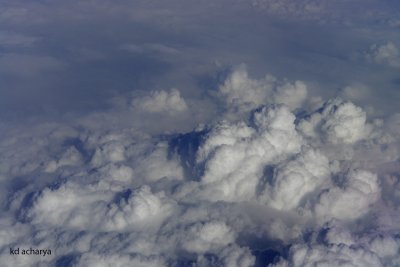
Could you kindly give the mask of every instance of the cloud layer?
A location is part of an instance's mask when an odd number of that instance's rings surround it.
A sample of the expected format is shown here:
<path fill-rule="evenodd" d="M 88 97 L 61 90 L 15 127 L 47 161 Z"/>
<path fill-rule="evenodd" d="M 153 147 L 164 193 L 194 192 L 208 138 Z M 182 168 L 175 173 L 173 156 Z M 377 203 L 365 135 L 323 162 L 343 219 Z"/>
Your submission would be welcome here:
<path fill-rule="evenodd" d="M 225 108 L 219 119 L 187 133 L 149 135 L 138 129 L 93 128 L 84 118 L 78 125 L 40 124 L 28 134 L 17 131 L 4 135 L 2 143 L 2 181 L 6 203 L 3 209 L 2 252 L 11 247 L 32 247 L 51 248 L 54 252 L 51 256 L 29 258 L 30 263 L 63 266 L 109 266 L 113 264 L 143 266 L 185 266 L 190 263 L 199 266 L 307 266 L 322 264 L 333 266 L 395 266 L 400 260 L 398 251 L 400 242 L 396 235 L 398 218 L 393 214 L 397 208 L 398 167 L 388 171 L 379 167 L 399 161 L 398 133 L 384 128 L 385 123 L 371 121 L 364 110 L 353 103 L 336 98 L 321 103 L 319 107 L 311 111 L 306 99 L 307 87 L 304 82 L 280 82 L 271 76 L 258 80 L 249 78 L 246 70 L 241 66 L 232 70 L 214 96 L 214 101 L 224 103 Z M 175 88 L 169 91 L 153 91 L 144 96 L 135 96 L 122 110 L 120 105 L 107 115 L 118 117 L 121 112 L 157 113 L 166 117 L 187 112 L 192 107 Z M 1 257 L 6 266 L 25 266 L 29 259 L 23 256 L 15 257 L 2 253 Z M 365 164 L 365 153 L 390 153 L 390 157 L 373 165 Z M 382 212 L 392 218 L 387 221 L 380 216 Z M 394 127 L 394 121 L 387 121 Z"/>
<path fill-rule="evenodd" d="M 4 81 L 0 95 L 0 108 L 8 119 L 0 120 L 0 266 L 108 266 L 201 267 L 388 266 L 400 266 L 400 114 L 398 110 L 398 76 L 399 58 L 395 3 L 390 1 L 291 1 L 254 0 L 220 1 L 136 1 L 132 3 L 98 0 L 99 1 L 35 2 L 18 1 L 0 4 L 0 79 Z M 10 255 L 10 248 L 52 249 L 51 256 Z"/>

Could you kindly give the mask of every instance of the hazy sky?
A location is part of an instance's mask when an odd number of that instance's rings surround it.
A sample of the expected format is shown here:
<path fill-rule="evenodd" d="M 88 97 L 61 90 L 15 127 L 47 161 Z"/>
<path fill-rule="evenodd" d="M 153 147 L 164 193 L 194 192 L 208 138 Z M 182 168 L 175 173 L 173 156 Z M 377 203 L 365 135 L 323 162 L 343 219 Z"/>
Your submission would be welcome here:
<path fill-rule="evenodd" d="M 339 266 L 400 266 L 400 108 L 400 2 L 392 0 L 121 0 L 35 0 L 0 0 L 0 266 L 211 266 L 256 267 Z M 10 248 L 51 249 L 51 255 L 10 255 Z"/>
<path fill-rule="evenodd" d="M 399 3 L 393 1 L 270 1 L 142 1 L 16 1 L 0 2 L 0 33 L 1 109 L 4 119 L 55 114 L 61 116 L 67 112 L 88 112 L 106 107 L 111 97 L 138 91 L 179 87 L 185 95 L 197 97 L 205 91 L 218 87 L 212 79 L 218 72 L 237 64 L 244 63 L 248 65 L 252 75 L 258 76 L 270 73 L 280 78 L 301 79 L 311 83 L 325 94 L 334 94 L 341 88 L 355 83 L 376 89 L 392 91 L 398 84 L 397 69 L 390 64 L 390 57 L 399 65 L 398 52 L 383 59 L 379 67 L 364 59 L 373 44 L 379 46 L 392 42 L 396 48 L 399 42 L 398 30 Z"/>

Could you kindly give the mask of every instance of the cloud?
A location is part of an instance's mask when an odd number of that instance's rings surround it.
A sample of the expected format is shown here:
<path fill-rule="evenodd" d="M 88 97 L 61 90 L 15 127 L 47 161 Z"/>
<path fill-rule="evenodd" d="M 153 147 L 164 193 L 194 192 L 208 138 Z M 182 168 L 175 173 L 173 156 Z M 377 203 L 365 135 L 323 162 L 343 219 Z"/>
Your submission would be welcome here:
<path fill-rule="evenodd" d="M 293 160 L 283 164 L 277 168 L 273 178 L 271 187 L 266 189 L 264 197 L 268 199 L 266 202 L 272 201 L 271 205 L 280 210 L 288 210 L 296 208 L 300 205 L 300 201 L 304 202 L 306 197 L 329 180 L 331 171 L 328 158 L 319 151 L 310 150 L 300 154 Z"/>
<path fill-rule="evenodd" d="M 319 111 L 315 112 L 305 119 L 300 122 L 298 127 L 306 136 L 311 137 L 321 136 L 327 141 L 333 143 L 344 143 L 351 144 L 363 139 L 367 138 L 371 130 L 371 126 L 366 122 L 366 113 L 359 107 L 350 102 L 345 102 L 339 99 L 335 99 L 325 103 L 323 107 Z"/>
<path fill-rule="evenodd" d="M 272 75 L 267 75 L 261 79 L 253 79 L 249 77 L 246 66 L 242 64 L 233 68 L 233 69 L 226 79 L 220 86 L 218 89 L 219 96 L 226 104 L 230 108 L 229 112 L 231 113 L 235 112 L 239 113 L 248 112 L 264 104 L 284 104 L 292 110 L 300 107 L 305 102 L 307 95 L 307 88 L 304 82 L 300 81 L 296 81 L 293 83 L 286 81 L 280 81 Z"/>
<path fill-rule="evenodd" d="M 369 53 L 366 54 L 366 59 L 378 64 L 382 64 L 397 68 L 400 67 L 400 54 L 399 50 L 396 45 L 392 42 L 387 42 L 386 44 L 378 45 L 374 44 L 376 45 L 371 46 Z"/>
<path fill-rule="evenodd" d="M 101 146 L 102 147 L 97 148 L 91 160 L 91 164 L 94 166 L 98 166 L 106 163 L 113 162 L 125 161 L 124 149 L 125 150 L 124 146 L 117 141 L 113 141 L 109 142 L 108 142 Z"/>
<path fill-rule="evenodd" d="M 269 265 L 270 266 L 310 266 L 314 264 L 318 264 L 330 266 L 397 266 L 399 259 L 398 255 L 399 247 L 399 240 L 383 234 L 378 235 L 374 237 L 351 235 L 344 227 L 334 227 L 327 230 L 323 242 L 313 242 L 310 244 L 297 245 L 289 249 L 289 258 L 286 260 L 281 259 L 278 263 Z"/>
<path fill-rule="evenodd" d="M 315 207 L 315 212 L 318 217 L 328 220 L 332 218 L 344 220 L 353 220 L 367 213 L 370 209 L 371 205 L 375 203 L 379 199 L 380 189 L 376 175 L 367 171 L 357 170 L 349 173 L 345 182 L 344 188 L 333 187 L 321 193 Z"/>
<path fill-rule="evenodd" d="M 108 231 L 113 230 L 121 230 L 136 226 L 141 227 L 149 227 L 149 225 L 157 224 L 157 221 L 160 222 L 173 211 L 173 203 L 163 196 L 163 194 L 156 195 L 152 194 L 149 187 L 144 186 L 133 193 L 131 198 L 127 199 L 125 203 L 123 201 L 117 205 L 113 205 L 107 210 L 106 215 L 109 219 L 105 224 L 105 227 Z"/>
<path fill-rule="evenodd" d="M 305 245 L 299 245 L 292 248 L 290 251 L 289 261 L 284 261 L 270 266 L 280 267 L 291 266 L 311 266 L 316 265 L 337 267 L 342 266 L 347 266 L 358 267 L 365 266 L 369 267 L 376 266 L 383 266 L 378 257 L 372 253 L 366 251 L 361 248 L 353 248 L 345 246 L 336 245 L 329 247 L 319 246 L 315 246 L 311 248 Z"/>
<path fill-rule="evenodd" d="M 22 132 L 6 135 L 2 142 L 2 149 L 11 153 L 33 141 L 33 146 L 18 158 L 9 157 L 7 163 L 14 164 L 19 173 L 8 167 L 2 169 L 2 174 L 14 177 L 20 173 L 36 176 L 39 181 L 29 186 L 20 185 L 19 190 L 8 195 L 9 209 L 16 217 L 11 216 L 2 246 L 33 246 L 50 247 L 58 253 L 35 262 L 55 264 L 67 260 L 75 266 L 109 265 L 111 261 L 122 264 L 133 263 L 139 266 L 166 266 L 180 262 L 207 266 L 218 263 L 222 266 L 251 267 L 261 259 L 255 252 L 261 239 L 270 240 L 277 251 L 284 251 L 287 244 L 293 244 L 285 257 L 273 266 L 302 266 L 319 262 L 334 266 L 344 262 L 358 266 L 366 261 L 377 266 L 383 262 L 396 262 L 398 243 L 394 237 L 387 235 L 382 239 L 366 234 L 360 239 L 346 226 L 377 212 L 376 205 L 381 205 L 381 188 L 390 189 L 380 185 L 380 177 L 370 171 L 352 168 L 349 172 L 345 163 L 332 158 L 332 147 L 353 146 L 357 152 L 357 142 L 382 137 L 378 130 L 373 136 L 359 134 L 359 129 L 347 135 L 348 124 L 369 130 L 365 112 L 354 104 L 335 99 L 326 102 L 321 109 L 307 116 L 294 114 L 289 107 L 282 103 L 262 105 L 247 113 L 247 119 L 231 121 L 223 120 L 200 127 L 187 134 L 155 135 L 140 133 L 139 129 L 112 130 L 92 127 L 83 123 L 69 128 L 54 124 L 38 126 L 28 135 Z M 298 241 L 305 237 L 309 228 L 318 233 L 327 223 L 332 227 L 323 240 L 307 246 Z M 314 126 L 314 136 L 305 133 L 301 125 L 314 120 L 315 115 L 318 119 Z M 42 230 L 41 235 L 35 236 L 29 227 Z M 354 248 L 366 241 L 369 249 Z M 158 98 L 150 94 L 142 98 L 151 101 Z M 357 153 L 350 160 L 357 165 Z M 17 265 L 23 259 L 8 261 Z M 28 161 L 32 167 L 22 168 Z M 47 156 L 36 157 L 39 151 Z M 266 262 L 272 264 L 275 257 Z M 327 140 L 329 144 L 325 144 L 320 140 Z M 15 223 L 25 225 L 18 228 Z"/>
<path fill-rule="evenodd" d="M 196 224 L 192 226 L 188 229 L 188 234 L 185 239 L 180 242 L 184 242 L 181 244 L 182 248 L 190 252 L 201 253 L 213 251 L 221 247 L 223 247 L 233 242 L 234 240 L 234 233 L 224 223 L 218 222 L 211 222 L 204 224 Z"/>
<path fill-rule="evenodd" d="M 397 142 L 396 115 L 389 120 L 369 120 L 365 111 L 353 103 L 336 98 L 326 101 L 315 111 L 308 112 L 307 99 L 294 103 L 292 96 L 305 96 L 305 85 L 301 83 L 274 82 L 268 89 L 265 80 L 240 79 L 239 86 L 233 82 L 232 73 L 221 86 L 232 86 L 227 95 L 219 95 L 209 101 L 226 100 L 249 89 L 261 92 L 268 91 L 264 104 L 256 97 L 246 99 L 250 105 L 240 111 L 244 116 L 231 116 L 243 103 L 240 98 L 225 102 L 226 108 L 214 121 L 186 132 L 154 134 L 141 124 L 116 124 L 115 128 L 99 126 L 104 117 L 116 122 L 125 113 L 127 119 L 137 113 L 144 117 L 148 114 L 173 121 L 179 120 L 179 114 L 189 112 L 189 106 L 177 90 L 152 92 L 146 95 L 127 96 L 100 117 L 90 116 L 69 126 L 57 123 L 36 125 L 29 133 L 17 129 L 3 133 L 1 175 L 4 187 L 7 218 L 2 246 L 31 246 L 50 247 L 58 252 L 50 257 L 37 259 L 35 263 L 60 264 L 64 261 L 77 266 L 109 265 L 111 261 L 122 264 L 134 263 L 139 266 L 164 266 L 186 264 L 250 267 L 261 263 L 265 247 L 274 251 L 274 256 L 263 260 L 266 266 L 305 266 L 319 263 L 337 267 L 346 262 L 349 266 L 383 266 L 397 263 L 398 241 L 391 233 L 397 229 L 392 203 L 398 203 L 396 175 L 383 166 L 394 166 L 400 154 L 393 144 Z M 24 264 L 20 258 L 6 260 L 12 264 Z M 183 103 L 187 109 L 175 109 Z M 373 164 L 364 163 L 377 157 Z M 376 229 L 377 234 L 370 234 L 371 229 Z M 31 229 L 41 229 L 39 234 Z"/>
<path fill-rule="evenodd" d="M 149 181 L 156 181 L 167 177 L 180 180 L 183 179 L 184 173 L 183 167 L 182 167 L 177 159 L 168 157 L 168 144 L 164 143 L 160 143 L 151 147 L 141 152 L 147 154 L 145 158 L 141 158 L 134 164 L 135 170 L 137 175 L 144 178 Z"/>
<path fill-rule="evenodd" d="M 46 1 L 27 3 L 20 1 L 0 4 L 0 29 L 2 92 L 0 96 L 4 119 L 19 110 L 16 121 L 0 120 L 0 252 L 0 262 L 5 266 L 223 266 L 244 267 L 273 266 L 399 266 L 400 145 L 396 62 L 397 52 L 394 23 L 398 4 L 373 0 L 330 1 L 294 0 L 149 1 L 139 0 L 134 3 L 99 0 L 95 1 L 65 1 L 51 6 Z M 10 247 L 51 249 L 53 255 L 44 257 L 9 256 Z M 377 43 L 366 56 L 374 65 L 350 59 L 351 51 Z M 44 110 L 40 114 L 15 107 L 24 105 Z"/>
<path fill-rule="evenodd" d="M 224 265 L 222 266 L 242 267 L 246 267 L 253 266 L 255 262 L 255 258 L 250 252 L 248 249 L 244 249 L 236 246 L 231 246 L 222 250 L 219 255 L 220 255 L 221 259 L 217 260 L 218 263 Z M 201 266 L 209 266 L 215 263 L 215 259 L 211 258 L 207 258 L 203 256 L 198 260 L 198 265 Z"/>
<path fill-rule="evenodd" d="M 150 96 L 146 96 L 142 98 L 133 99 L 132 103 L 133 107 L 146 112 L 153 113 L 161 113 L 165 112 L 168 113 L 183 112 L 188 109 L 187 105 L 184 99 L 180 96 L 180 92 L 176 89 L 172 89 L 172 90 L 168 92 L 163 90 L 157 91 L 152 92 Z"/>
<path fill-rule="evenodd" d="M 134 44 L 126 44 L 121 46 L 121 49 L 125 50 L 132 53 L 156 53 L 168 55 L 174 55 L 179 54 L 179 50 L 175 48 L 171 47 L 167 45 L 154 43 L 147 43 L 145 44 L 140 45 Z"/>
<path fill-rule="evenodd" d="M 391 10 L 387 10 L 385 6 L 379 5 L 377 1 L 364 1 L 362 6 L 359 5 L 362 3 L 358 0 L 343 1 L 333 2 L 325 0 L 320 1 L 314 0 L 299 0 L 301 1 L 287 0 L 280 1 L 276 0 L 251 0 L 250 2 L 252 6 L 270 15 L 280 18 L 290 19 L 298 21 L 300 20 L 317 22 L 318 23 L 349 23 L 349 16 L 352 16 L 353 21 L 356 20 L 363 20 L 380 17 L 388 14 Z"/>
<path fill-rule="evenodd" d="M 163 193 L 153 194 L 150 188 L 146 186 L 141 187 L 133 191 L 123 191 L 123 188 L 117 184 L 104 181 L 102 183 L 85 186 L 75 183 L 67 183 L 56 189 L 46 189 L 39 193 L 33 200 L 32 207 L 24 215 L 30 221 L 32 225 L 47 225 L 50 227 L 60 227 L 76 231 L 87 229 L 91 227 L 97 231 L 104 231 L 109 232 L 113 231 L 124 232 L 132 230 L 140 231 L 141 230 L 157 229 L 160 225 L 173 211 L 174 207 L 174 203 L 163 195 Z M 114 198 L 120 194 L 122 198 Z"/>
<path fill-rule="evenodd" d="M 282 85 L 277 87 L 273 95 L 275 103 L 284 104 L 291 108 L 292 109 L 300 108 L 305 101 L 307 96 L 307 89 L 306 85 L 302 82 L 301 81 L 297 81 L 293 84 L 289 83 L 286 83 Z"/>
<path fill-rule="evenodd" d="M 263 104 L 268 95 L 272 90 L 272 86 L 275 79 L 271 76 L 267 76 L 261 80 L 254 80 L 249 78 L 245 65 L 240 65 L 234 69 L 219 89 L 220 93 L 226 102 L 230 105 L 251 105 L 250 109 L 255 106 Z"/>
<path fill-rule="evenodd" d="M 108 266 L 115 265 L 123 266 L 132 265 L 140 267 L 161 267 L 166 265 L 165 260 L 161 258 L 154 257 L 134 256 L 128 256 L 130 255 L 122 256 L 108 256 L 100 254 L 89 253 L 85 253 L 74 266 L 80 267 L 87 266 L 93 267 L 96 266 Z"/>
<path fill-rule="evenodd" d="M 258 181 L 262 175 L 263 169 L 267 164 L 273 164 L 281 159 L 299 152 L 302 144 L 302 140 L 295 130 L 294 120 L 294 116 L 286 106 L 279 106 L 264 107 L 254 112 L 253 117 L 253 127 L 250 127 L 243 123 L 229 124 L 224 122 L 211 130 L 204 143 L 199 149 L 197 159 L 197 164 L 204 165 L 204 172 L 200 179 L 205 186 L 206 194 L 199 192 L 204 198 L 209 199 L 232 201 L 240 201 L 254 198 Z"/>
<path fill-rule="evenodd" d="M 65 152 L 61 157 L 61 158 L 57 160 L 53 160 L 49 162 L 45 170 L 45 172 L 53 172 L 59 168 L 65 166 L 74 166 L 82 164 L 83 162 L 82 156 L 78 150 L 74 147 L 69 147 Z"/>

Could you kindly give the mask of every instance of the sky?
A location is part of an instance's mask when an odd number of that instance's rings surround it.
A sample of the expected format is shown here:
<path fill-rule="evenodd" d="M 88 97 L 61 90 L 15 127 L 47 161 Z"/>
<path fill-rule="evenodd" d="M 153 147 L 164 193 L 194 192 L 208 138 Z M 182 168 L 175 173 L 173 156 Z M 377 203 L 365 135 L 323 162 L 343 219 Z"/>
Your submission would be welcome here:
<path fill-rule="evenodd" d="M 400 2 L 392 0 L 133 0 L 34 0 L 0 0 L 0 266 L 57 266 L 252 267 L 349 266 L 355 267 L 400 266 L 400 75 Z M 23 249 L 52 251 L 44 255 L 21 255 Z M 21 249 L 20 255 L 11 255 L 11 249 Z"/>

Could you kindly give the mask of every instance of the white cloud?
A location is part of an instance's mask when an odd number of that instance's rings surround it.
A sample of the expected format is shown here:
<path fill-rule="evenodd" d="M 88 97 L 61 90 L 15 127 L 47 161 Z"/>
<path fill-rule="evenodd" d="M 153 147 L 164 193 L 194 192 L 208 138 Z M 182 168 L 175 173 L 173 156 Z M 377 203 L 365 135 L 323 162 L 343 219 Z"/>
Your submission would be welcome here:
<path fill-rule="evenodd" d="M 180 241 L 183 249 L 190 252 L 201 253 L 216 251 L 215 250 L 234 242 L 235 236 L 234 232 L 223 222 L 208 222 L 204 224 L 196 224 L 192 226 L 188 229 L 184 239 Z"/>
<path fill-rule="evenodd" d="M 59 168 L 63 166 L 70 166 L 79 165 L 83 163 L 83 159 L 81 154 L 80 153 L 76 148 L 72 146 L 73 147 L 68 148 L 65 152 L 61 157 L 61 158 L 57 160 L 53 160 L 49 162 L 45 170 L 45 172 L 53 172 Z"/>
<path fill-rule="evenodd" d="M 123 145 L 119 142 L 116 139 L 115 141 L 111 141 L 104 144 L 97 148 L 91 160 L 91 164 L 94 166 L 100 166 L 106 163 L 113 162 L 117 162 L 124 161 L 125 159 L 125 149 Z"/>
<path fill-rule="evenodd" d="M 204 164 L 204 173 L 200 179 L 205 186 L 205 193 L 198 193 L 207 199 L 213 199 L 233 201 L 240 201 L 246 199 L 251 199 L 255 197 L 255 190 L 263 171 L 263 168 L 268 164 L 272 164 L 282 159 L 299 152 L 302 144 L 302 138 L 296 133 L 294 122 L 295 117 L 286 106 L 273 106 L 269 107 L 264 107 L 254 113 L 253 119 L 254 128 L 242 123 L 233 124 L 223 123 L 212 129 L 204 143 L 199 150 L 197 160 L 198 164 Z"/>
<path fill-rule="evenodd" d="M 144 44 L 139 44 L 141 45 L 135 44 L 126 44 L 121 46 L 121 49 L 125 50 L 132 53 L 158 53 L 168 55 L 174 55 L 179 54 L 179 50 L 175 48 L 171 47 L 167 45 L 155 43 L 148 43 Z"/>
<path fill-rule="evenodd" d="M 291 108 L 292 109 L 300 108 L 305 101 L 307 96 L 307 89 L 306 85 L 302 82 L 301 81 L 297 81 L 293 84 L 289 83 L 286 83 L 282 85 L 277 87 L 274 93 L 274 102 L 280 104 L 284 104 Z"/>
<path fill-rule="evenodd" d="M 312 266 L 317 263 L 327 266 L 395 266 L 398 262 L 399 240 L 394 234 L 398 229 L 397 206 L 399 202 L 398 161 L 400 154 L 398 148 L 397 118 L 368 120 L 366 112 L 355 104 L 337 99 L 327 101 L 316 111 L 305 115 L 308 94 L 305 83 L 249 78 L 246 70 L 240 68 L 233 71 L 220 88 L 219 95 L 225 102 L 224 114 L 218 114 L 214 121 L 189 132 L 179 131 L 173 134 L 160 130 L 153 134 L 142 124 L 107 124 L 103 119 L 118 120 L 122 113 L 129 119 L 136 113 L 145 119 L 157 118 L 153 123 L 169 117 L 172 121 L 190 109 L 178 91 L 159 91 L 143 97 L 128 98 L 100 116 L 89 116 L 68 127 L 63 124 L 44 124 L 32 127 L 29 133 L 18 129 L 3 133 L 0 145 L 0 182 L 4 187 L 5 218 L 0 221 L 5 230 L 0 231 L 2 250 L 12 246 L 32 246 L 49 247 L 58 252 L 51 257 L 32 260 L 33 264 L 54 264 L 67 256 L 75 266 L 108 266 L 112 264 L 147 266 L 165 266 L 185 264 L 249 267 L 262 260 L 261 251 L 266 247 L 276 250 L 283 258 L 273 266 Z M 10 266 L 27 264 L 23 258 L 8 259 L 1 254 L 0 261 L 12 262 Z"/>
<path fill-rule="evenodd" d="M 164 113 L 164 112 L 168 113 L 185 112 L 188 108 L 188 107 L 185 101 L 181 96 L 179 91 L 177 89 L 173 89 L 168 92 L 163 90 L 157 91 L 152 92 L 150 96 L 147 96 L 133 99 L 132 103 L 133 107 L 145 112 L 154 113 Z"/>
<path fill-rule="evenodd" d="M 353 220 L 365 214 L 370 210 L 370 206 L 378 200 L 380 195 L 380 188 L 378 184 L 378 180 L 376 174 L 361 170 L 356 170 L 350 172 L 346 178 L 344 188 L 333 187 L 322 192 L 315 207 L 315 212 L 317 216 L 327 221 L 333 218 L 347 220 Z"/>
<path fill-rule="evenodd" d="M 83 1 L 77 0 L 50 5 L 45 1 L 3 1 L 0 5 L 0 23 L 7 32 L 0 32 L 0 71 L 2 75 L 1 116 L 8 119 L 18 104 L 27 108 L 15 123 L 0 122 L 0 251 L 7 252 L 10 247 L 52 248 L 52 257 L 12 257 L 6 253 L 0 253 L 0 266 L 197 266 L 201 267 L 308 266 L 400 266 L 399 248 L 400 160 L 400 117 L 396 113 L 399 52 L 396 33 L 388 24 L 394 24 L 398 4 L 372 0 L 233 0 L 201 1 L 191 0 Z M 348 52 L 378 42 L 368 53 L 369 66 L 348 59 Z M 47 113 L 31 123 L 21 117 L 31 118 L 30 105 Z M 46 99 L 63 120 L 51 123 L 43 122 L 59 118 L 42 106 Z M 235 66 L 221 82 L 220 75 L 231 65 Z M 379 101 L 393 112 L 375 108 Z M 283 258 L 274 265 L 272 255 L 278 255 Z M 244 61 L 249 64 L 250 68 L 237 64 Z M 337 94 L 346 100 L 334 99 Z"/>
<path fill-rule="evenodd" d="M 134 164 L 136 175 L 141 177 L 149 181 L 155 181 L 167 177 L 178 180 L 183 179 L 184 174 L 183 168 L 179 162 L 176 158 L 168 158 L 168 146 L 165 142 L 161 142 L 150 148 L 148 148 L 152 150 L 145 150 L 141 153 L 146 153 L 146 157 L 140 159 L 136 162 Z"/>
<path fill-rule="evenodd" d="M 236 113 L 240 114 L 248 112 L 262 105 L 269 104 L 284 104 L 292 110 L 300 107 L 305 102 L 307 95 L 307 88 L 304 82 L 300 81 L 296 81 L 293 83 L 286 81 L 280 81 L 271 75 L 267 75 L 263 78 L 259 79 L 253 79 L 249 77 L 246 66 L 242 64 L 233 68 L 232 71 L 224 82 L 220 85 L 218 93 L 220 98 L 225 102 L 228 108 L 228 117 Z"/>
<path fill-rule="evenodd" d="M 291 266 L 295 267 L 306 266 L 327 266 L 338 267 L 342 266 L 357 267 L 376 267 L 383 266 L 378 257 L 374 254 L 361 248 L 354 248 L 341 245 L 335 245 L 327 247 L 319 245 L 314 246 L 302 245 L 296 245 L 290 249 L 289 260 L 287 261 L 282 261 L 276 264 L 271 265 L 271 267 L 286 267 Z"/>
<path fill-rule="evenodd" d="M 396 68 L 400 67 L 400 52 L 396 45 L 392 42 L 387 42 L 386 44 L 380 45 L 372 45 L 370 51 L 366 54 L 366 58 L 369 60 L 379 64 L 383 64 L 388 65 L 392 67 L 396 67 Z"/>
<path fill-rule="evenodd" d="M 123 255 L 125 256 L 117 255 L 109 255 L 89 253 L 85 253 L 74 266 L 79 267 L 96 267 L 119 266 L 126 266 L 149 267 L 163 267 L 167 265 L 164 259 L 156 257 L 146 257 L 138 255 L 139 256 L 135 256 Z"/>
<path fill-rule="evenodd" d="M 346 227 L 343 225 L 328 229 L 325 241 L 318 243 L 312 241 L 311 244 L 304 244 L 293 246 L 289 251 L 289 256 L 287 260 L 282 259 L 279 263 L 270 265 L 271 267 L 296 266 L 313 266 L 316 264 L 323 266 L 352 266 L 356 267 L 367 266 L 396 266 L 399 262 L 398 249 L 399 251 L 399 240 L 381 233 L 376 236 L 371 238 L 366 234 L 362 233 L 358 235 L 351 235 Z"/>
<path fill-rule="evenodd" d="M 105 228 L 109 231 L 121 230 L 137 226 L 144 228 L 159 224 L 167 216 L 173 211 L 173 203 L 166 198 L 162 193 L 155 195 L 151 192 L 149 187 L 143 185 L 143 187 L 133 192 L 131 197 L 124 202 L 124 201 L 118 204 L 112 204 L 106 212 L 106 217 Z"/>
<path fill-rule="evenodd" d="M 268 200 L 264 201 L 272 201 L 272 203 L 267 203 L 280 210 L 289 210 L 298 207 L 301 201 L 309 194 L 328 181 L 330 177 L 330 168 L 329 161 L 325 155 L 318 151 L 310 150 L 300 154 L 297 158 L 278 167 L 272 181 L 272 186 L 264 192 L 265 196 Z"/>
<path fill-rule="evenodd" d="M 318 137 L 322 136 L 323 139 L 334 144 L 344 143 L 345 144 L 351 144 L 368 137 L 372 127 L 367 122 L 367 117 L 365 112 L 359 107 L 350 102 L 344 102 L 338 98 L 325 103 L 322 108 L 301 121 L 298 126 L 299 130 L 309 137 Z"/>
<path fill-rule="evenodd" d="M 400 244 L 399 240 L 395 240 L 393 237 L 389 236 L 384 236 L 386 237 L 377 237 L 372 240 L 370 244 L 370 246 L 371 250 L 375 252 L 378 256 L 382 258 L 389 257 L 398 256 L 400 245 Z"/>
<path fill-rule="evenodd" d="M 224 266 L 241 267 L 248 267 L 253 266 L 255 262 L 255 258 L 251 253 L 248 248 L 242 248 L 235 246 L 231 246 L 222 250 L 220 253 L 222 260 Z"/>
<path fill-rule="evenodd" d="M 250 110 L 251 109 L 259 105 L 264 104 L 267 97 L 272 91 L 273 83 L 275 82 L 275 78 L 271 76 L 267 76 L 263 79 L 259 80 L 254 80 L 248 77 L 247 69 L 245 65 L 240 65 L 235 67 L 232 72 L 220 87 L 219 90 L 220 93 L 226 102 L 231 106 L 237 105 L 240 106 L 250 106 Z"/>

